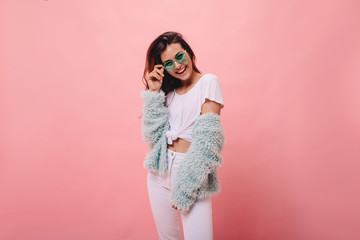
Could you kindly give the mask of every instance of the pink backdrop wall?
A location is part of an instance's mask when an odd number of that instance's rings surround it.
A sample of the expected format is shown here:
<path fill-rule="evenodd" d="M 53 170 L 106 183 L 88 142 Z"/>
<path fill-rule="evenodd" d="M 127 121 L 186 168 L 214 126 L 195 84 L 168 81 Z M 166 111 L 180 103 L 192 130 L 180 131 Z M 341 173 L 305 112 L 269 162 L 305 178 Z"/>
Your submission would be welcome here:
<path fill-rule="evenodd" d="M 0 0 L 0 240 L 35 240 L 156 239 L 156 231 L 148 201 L 146 185 L 146 170 L 141 166 L 148 148 L 142 140 L 140 115 L 142 106 L 140 92 L 143 88 L 141 81 L 147 47 L 154 38 L 165 31 L 174 30 L 182 33 L 197 55 L 197 64 L 201 71 L 215 74 L 219 77 L 224 93 L 225 107 L 221 114 L 227 140 L 224 152 L 224 165 L 218 170 L 223 191 L 213 199 L 214 233 L 215 239 L 278 240 L 317 240 L 360 239 L 360 179 L 359 175 L 360 141 L 360 1 L 341 1 L 250 1 L 116 1 L 54 0 L 20 1 Z"/>

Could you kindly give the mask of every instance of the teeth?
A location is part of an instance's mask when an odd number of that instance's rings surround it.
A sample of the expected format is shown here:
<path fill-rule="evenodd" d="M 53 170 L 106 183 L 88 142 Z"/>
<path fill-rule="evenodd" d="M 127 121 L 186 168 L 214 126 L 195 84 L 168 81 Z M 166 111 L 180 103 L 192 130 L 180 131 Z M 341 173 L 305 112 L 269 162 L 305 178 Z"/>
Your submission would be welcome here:
<path fill-rule="evenodd" d="M 184 69 L 180 72 L 176 72 L 179 74 L 180 74 L 184 72 L 186 67 L 184 67 Z"/>

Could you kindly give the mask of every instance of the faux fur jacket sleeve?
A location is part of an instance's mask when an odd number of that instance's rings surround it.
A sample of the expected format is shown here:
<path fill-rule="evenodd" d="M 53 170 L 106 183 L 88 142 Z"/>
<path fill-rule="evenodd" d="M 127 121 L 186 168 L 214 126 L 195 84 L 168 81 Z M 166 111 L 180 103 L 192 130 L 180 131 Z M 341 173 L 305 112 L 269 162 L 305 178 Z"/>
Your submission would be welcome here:
<path fill-rule="evenodd" d="M 143 121 L 142 130 L 143 138 L 148 145 L 152 147 L 156 144 L 161 137 L 165 128 L 167 124 L 168 118 L 168 109 L 164 106 L 165 96 L 164 92 L 160 91 L 159 93 L 147 90 L 142 92 L 141 94 L 144 99 Z"/>
<path fill-rule="evenodd" d="M 168 120 L 168 108 L 164 105 L 165 101 L 165 94 L 161 89 L 159 93 L 149 90 L 141 91 L 141 95 L 144 100 L 143 112 L 142 121 L 142 135 L 144 140 L 152 149 L 147 153 L 146 158 L 144 162 L 144 167 L 157 173 L 161 175 L 166 174 L 168 170 L 167 155 L 167 145 L 166 132 L 170 127 Z"/>
<path fill-rule="evenodd" d="M 219 115 L 210 112 L 199 116 L 195 121 L 192 132 L 192 142 L 184 158 L 177 171 L 176 178 L 176 183 L 171 192 L 170 200 L 177 208 L 183 212 L 187 212 L 197 199 L 205 198 L 218 192 L 220 187 L 217 181 L 216 169 L 222 164 L 222 156 L 220 153 L 223 148 L 225 141 L 224 133 Z"/>

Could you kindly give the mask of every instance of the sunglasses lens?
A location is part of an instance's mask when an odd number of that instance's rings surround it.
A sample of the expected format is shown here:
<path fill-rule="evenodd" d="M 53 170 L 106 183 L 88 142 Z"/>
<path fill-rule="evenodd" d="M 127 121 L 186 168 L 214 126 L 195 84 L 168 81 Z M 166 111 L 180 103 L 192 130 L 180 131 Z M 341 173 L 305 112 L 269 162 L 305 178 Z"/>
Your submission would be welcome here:
<path fill-rule="evenodd" d="M 174 68 L 174 64 L 173 61 L 168 61 L 164 63 L 164 68 L 169 71 L 170 71 Z"/>
<path fill-rule="evenodd" d="M 186 59 L 186 55 L 184 51 L 183 53 L 179 53 L 176 57 L 176 61 L 179 63 L 183 63 Z"/>

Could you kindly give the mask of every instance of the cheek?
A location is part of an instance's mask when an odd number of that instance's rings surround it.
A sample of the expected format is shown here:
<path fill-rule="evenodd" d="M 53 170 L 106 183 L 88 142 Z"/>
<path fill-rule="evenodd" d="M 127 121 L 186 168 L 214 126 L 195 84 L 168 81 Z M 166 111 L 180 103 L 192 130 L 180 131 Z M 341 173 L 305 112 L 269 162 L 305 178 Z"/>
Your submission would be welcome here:
<path fill-rule="evenodd" d="M 191 61 L 187 61 L 187 65 L 188 65 L 190 71 L 192 68 L 192 62 Z"/>

